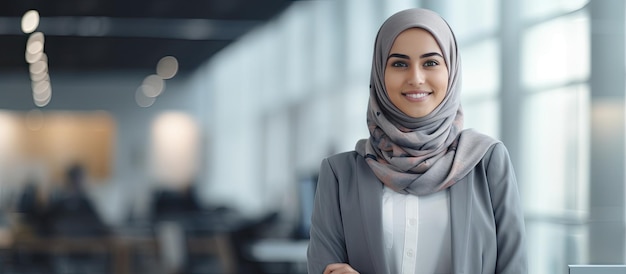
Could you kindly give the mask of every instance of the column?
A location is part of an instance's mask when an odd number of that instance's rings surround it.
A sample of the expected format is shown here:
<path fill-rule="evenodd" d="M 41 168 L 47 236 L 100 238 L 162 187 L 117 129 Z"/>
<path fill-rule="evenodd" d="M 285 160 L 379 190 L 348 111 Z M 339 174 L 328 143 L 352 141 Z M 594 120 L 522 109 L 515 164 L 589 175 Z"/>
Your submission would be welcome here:
<path fill-rule="evenodd" d="M 590 79 L 591 95 L 591 132 L 590 145 L 591 151 L 589 191 L 589 262 L 593 264 L 622 264 L 625 260 L 625 181 L 625 115 L 624 111 L 625 91 L 625 49 L 624 45 L 625 35 L 625 2 L 621 0 L 590 0 L 591 33 L 591 75 Z"/>

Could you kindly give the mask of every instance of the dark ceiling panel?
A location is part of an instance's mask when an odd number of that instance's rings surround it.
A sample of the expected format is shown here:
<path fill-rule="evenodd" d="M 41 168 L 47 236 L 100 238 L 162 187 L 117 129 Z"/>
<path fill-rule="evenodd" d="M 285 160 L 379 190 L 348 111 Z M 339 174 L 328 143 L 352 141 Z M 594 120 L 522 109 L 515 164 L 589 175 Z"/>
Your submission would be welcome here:
<path fill-rule="evenodd" d="M 100 70 L 118 70 L 154 69 L 161 57 L 172 55 L 179 59 L 180 70 L 186 71 L 193 69 L 230 43 L 230 41 L 207 41 L 179 40 L 148 38 L 80 37 L 47 37 L 45 52 L 48 56 L 49 65 L 51 70 L 74 70 L 78 68 Z"/>
<path fill-rule="evenodd" d="M 4 69 L 8 69 L 15 68 L 16 70 L 29 69 L 25 60 L 25 48 L 26 42 L 28 38 L 24 35 L 9 35 L 5 36 L 0 36 L 0 68 Z"/>
<path fill-rule="evenodd" d="M 185 0 L 181 1 L 169 0 L 88 0 L 4 0 L 0 5 L 0 16 L 14 17 L 23 15 L 27 10 L 36 9 L 44 16 L 97 16 L 139 18 L 195 18 L 229 20 L 267 20 L 292 2 L 284 0 Z"/>
<path fill-rule="evenodd" d="M 123 0 L 0 0 L 0 71 L 17 70 L 27 71 L 28 65 L 24 58 L 25 47 L 28 35 L 20 32 L 19 27 L 21 16 L 30 9 L 36 9 L 42 17 L 40 27 L 36 30 L 43 32 L 46 38 L 44 50 L 48 57 L 50 71 L 85 71 L 138 70 L 153 71 L 160 58 L 169 55 L 174 56 L 179 60 L 180 72 L 191 71 L 245 33 L 275 17 L 291 4 L 291 0 L 143 0 L 130 1 Z"/>

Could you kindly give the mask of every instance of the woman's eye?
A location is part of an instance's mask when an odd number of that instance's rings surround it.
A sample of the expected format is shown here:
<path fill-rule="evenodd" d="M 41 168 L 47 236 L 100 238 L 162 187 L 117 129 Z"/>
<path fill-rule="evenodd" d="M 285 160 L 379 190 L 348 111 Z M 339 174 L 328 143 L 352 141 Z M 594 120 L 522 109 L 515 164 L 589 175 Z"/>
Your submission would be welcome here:
<path fill-rule="evenodd" d="M 435 66 L 439 64 L 437 61 L 431 60 L 430 61 L 426 61 L 424 64 L 425 67 Z"/>
<path fill-rule="evenodd" d="M 407 67 L 408 65 L 404 62 L 403 62 L 397 61 L 399 62 L 394 62 L 390 65 L 393 67 Z"/>

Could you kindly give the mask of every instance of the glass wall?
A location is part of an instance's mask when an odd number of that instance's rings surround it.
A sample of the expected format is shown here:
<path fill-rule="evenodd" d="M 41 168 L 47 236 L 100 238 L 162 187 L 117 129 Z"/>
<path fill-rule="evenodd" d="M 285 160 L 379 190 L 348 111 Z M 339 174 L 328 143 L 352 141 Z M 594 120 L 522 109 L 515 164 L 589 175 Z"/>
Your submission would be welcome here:
<path fill-rule="evenodd" d="M 587 228 L 585 224 L 588 216 L 588 199 L 587 194 L 589 175 L 589 115 L 590 91 L 588 82 L 590 74 L 590 20 L 585 1 L 526 1 L 523 6 L 523 16 L 521 22 L 521 112 L 521 143 L 519 170 L 524 175 L 520 185 L 525 196 L 525 207 L 529 240 L 529 249 L 540 253 L 529 257 L 531 273 L 567 273 L 565 265 L 588 262 Z"/>

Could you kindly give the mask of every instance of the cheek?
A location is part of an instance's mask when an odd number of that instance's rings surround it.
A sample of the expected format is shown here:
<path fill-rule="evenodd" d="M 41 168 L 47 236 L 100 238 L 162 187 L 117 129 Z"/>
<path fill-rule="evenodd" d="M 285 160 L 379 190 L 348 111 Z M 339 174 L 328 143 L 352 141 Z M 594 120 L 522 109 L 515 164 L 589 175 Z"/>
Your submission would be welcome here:
<path fill-rule="evenodd" d="M 391 92 L 399 88 L 400 85 L 401 87 L 402 82 L 401 78 L 400 80 L 397 74 L 389 73 L 390 74 L 385 74 L 385 78 L 384 79 L 385 83 L 385 87 L 387 91 L 387 92 Z"/>
<path fill-rule="evenodd" d="M 437 87 L 437 89 L 441 90 L 446 91 L 448 86 L 448 78 L 447 71 L 444 75 L 443 73 L 438 75 L 434 78 L 435 82 L 435 84 Z"/>

